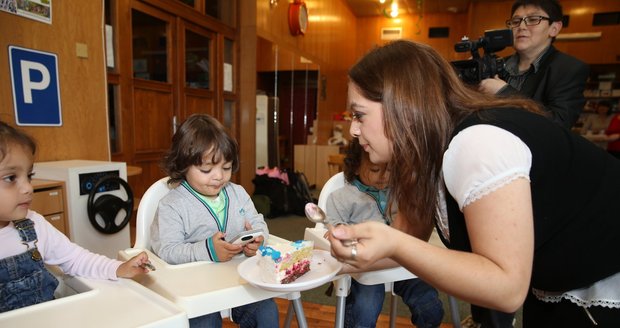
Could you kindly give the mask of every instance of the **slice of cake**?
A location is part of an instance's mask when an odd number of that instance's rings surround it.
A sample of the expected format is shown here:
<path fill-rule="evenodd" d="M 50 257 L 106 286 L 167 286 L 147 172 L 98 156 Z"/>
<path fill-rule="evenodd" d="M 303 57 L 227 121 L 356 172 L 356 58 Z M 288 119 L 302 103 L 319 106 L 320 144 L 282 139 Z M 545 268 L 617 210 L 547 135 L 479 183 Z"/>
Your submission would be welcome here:
<path fill-rule="evenodd" d="M 293 242 L 287 243 L 282 243 L 266 246 L 261 246 L 257 253 L 261 274 L 261 279 L 267 283 L 286 284 L 292 282 L 310 270 L 310 265 L 313 253 L 313 241 L 305 240 L 301 240 Z"/>

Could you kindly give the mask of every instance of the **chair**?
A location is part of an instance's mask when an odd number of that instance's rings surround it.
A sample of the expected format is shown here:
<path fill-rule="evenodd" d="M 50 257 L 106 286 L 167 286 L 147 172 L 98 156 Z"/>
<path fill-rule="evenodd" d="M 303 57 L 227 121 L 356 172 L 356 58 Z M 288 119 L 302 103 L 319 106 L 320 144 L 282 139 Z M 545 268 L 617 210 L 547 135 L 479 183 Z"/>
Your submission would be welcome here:
<path fill-rule="evenodd" d="M 330 178 L 339 172 L 343 171 L 344 163 L 344 154 L 332 154 L 328 156 L 328 171 Z"/>
<path fill-rule="evenodd" d="M 138 207 L 136 219 L 136 236 L 133 248 L 140 249 L 151 249 L 150 230 L 151 225 L 156 213 L 160 199 L 177 185 L 169 185 L 167 182 L 170 177 L 164 177 L 152 184 L 146 191 L 140 201 Z"/>
<path fill-rule="evenodd" d="M 169 177 L 164 177 L 152 184 L 146 191 L 141 199 L 138 208 L 136 220 L 136 237 L 133 249 L 140 249 L 151 250 L 150 227 L 155 217 L 160 199 L 167 194 L 170 190 L 176 188 L 175 184 L 168 184 Z M 291 292 L 281 297 L 286 298 L 291 301 L 288 308 L 285 323 L 285 327 L 289 327 L 292 320 L 293 310 L 298 318 L 298 326 L 301 328 L 307 328 L 307 325 L 301 302 L 301 294 L 298 292 Z M 222 318 L 231 317 L 231 309 L 221 311 Z"/>
<path fill-rule="evenodd" d="M 393 291 L 393 282 L 414 278 L 417 277 L 402 267 L 398 267 L 357 274 L 353 275 L 357 281 L 363 284 L 370 285 L 384 283 L 386 292 L 391 292 L 390 305 L 390 328 L 395 327 L 395 321 L 397 313 L 397 296 Z M 334 290 L 337 297 L 335 327 L 339 328 L 344 327 L 344 317 L 345 301 L 349 291 L 351 275 L 340 275 L 335 277 L 334 282 Z M 325 184 L 319 195 L 318 206 L 324 210 L 326 209 L 327 198 L 331 192 L 344 186 L 346 184 L 343 171 L 332 176 Z M 314 228 L 306 228 L 305 232 L 304 239 L 313 240 L 317 248 L 329 250 L 329 242 L 323 237 L 326 231 L 326 227 L 321 223 L 317 223 Z M 453 324 L 455 328 L 461 328 L 460 317 L 457 300 L 453 296 L 448 295 L 450 308 Z"/>

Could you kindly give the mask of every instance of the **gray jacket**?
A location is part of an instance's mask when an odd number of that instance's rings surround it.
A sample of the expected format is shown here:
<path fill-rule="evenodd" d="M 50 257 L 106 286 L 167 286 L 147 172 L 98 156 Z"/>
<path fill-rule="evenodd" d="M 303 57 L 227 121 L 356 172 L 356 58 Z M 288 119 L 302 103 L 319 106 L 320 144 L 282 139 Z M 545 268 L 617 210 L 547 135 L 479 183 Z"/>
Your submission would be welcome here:
<path fill-rule="evenodd" d="M 219 229 L 219 223 L 202 201 L 183 186 L 179 185 L 160 200 L 156 216 L 151 226 L 152 251 L 169 264 L 178 264 L 197 261 L 216 261 L 215 251 L 209 247 L 211 238 Z M 249 195 L 242 186 L 230 182 L 220 191 L 226 193 L 229 197 L 227 212 L 228 219 L 222 228 L 226 235 L 226 240 L 229 240 L 245 230 L 244 225 L 246 221 L 250 223 L 253 229 L 260 229 L 264 231 L 265 240 L 267 240 L 269 232 L 262 214 L 258 213 Z"/>
<path fill-rule="evenodd" d="M 346 183 L 344 187 L 338 189 L 332 192 L 329 196 L 326 203 L 326 213 L 329 223 L 333 225 L 340 223 L 351 224 L 360 223 L 366 221 L 376 221 L 386 223 L 375 199 L 369 195 L 361 191 L 354 185 Z M 392 216 L 396 213 L 396 206 L 394 206 Z"/>

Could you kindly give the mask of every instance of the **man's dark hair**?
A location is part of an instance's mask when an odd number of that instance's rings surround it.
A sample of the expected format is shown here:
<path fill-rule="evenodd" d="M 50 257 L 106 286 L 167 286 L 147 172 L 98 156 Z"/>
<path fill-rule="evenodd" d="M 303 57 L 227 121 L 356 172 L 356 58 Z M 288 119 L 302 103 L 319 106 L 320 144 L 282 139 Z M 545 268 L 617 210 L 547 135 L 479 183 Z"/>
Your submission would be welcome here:
<path fill-rule="evenodd" d="M 563 17 L 562 7 L 557 0 L 517 0 L 513 3 L 511 13 L 511 17 L 518 8 L 525 6 L 532 6 L 539 7 L 549 15 L 551 22 L 555 22 L 562 21 Z"/>

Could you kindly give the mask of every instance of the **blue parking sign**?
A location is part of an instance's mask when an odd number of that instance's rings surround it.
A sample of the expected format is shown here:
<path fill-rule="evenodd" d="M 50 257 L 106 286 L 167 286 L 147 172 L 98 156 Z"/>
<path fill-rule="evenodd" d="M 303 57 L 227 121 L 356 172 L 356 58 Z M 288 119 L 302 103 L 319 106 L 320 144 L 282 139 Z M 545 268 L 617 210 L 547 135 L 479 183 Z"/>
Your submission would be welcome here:
<path fill-rule="evenodd" d="M 17 125 L 40 126 L 61 126 L 62 122 L 57 59 L 55 54 L 13 46 L 9 46 L 9 57 L 11 73 L 15 114 Z"/>

